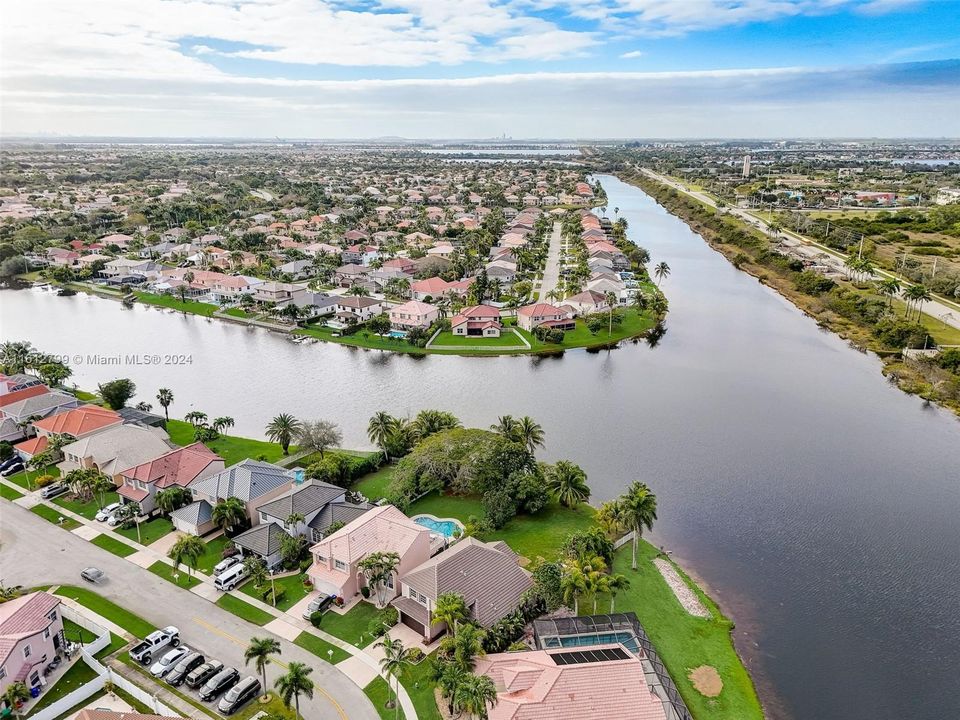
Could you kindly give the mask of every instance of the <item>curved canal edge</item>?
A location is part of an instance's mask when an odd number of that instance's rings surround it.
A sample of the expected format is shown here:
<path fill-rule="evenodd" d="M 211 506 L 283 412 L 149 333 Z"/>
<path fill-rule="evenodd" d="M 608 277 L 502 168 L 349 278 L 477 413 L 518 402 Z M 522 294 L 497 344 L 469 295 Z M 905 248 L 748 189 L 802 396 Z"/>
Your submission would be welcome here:
<path fill-rule="evenodd" d="M 737 269 L 756 278 L 759 282 L 775 291 L 823 328 L 848 341 L 851 347 L 860 352 L 872 352 L 880 359 L 883 374 L 902 391 L 938 405 L 960 416 L 960 395 L 955 400 L 936 391 L 936 383 L 922 373 L 918 365 L 912 362 L 900 351 L 878 348 L 869 326 L 826 309 L 819 302 L 819 298 L 800 291 L 790 279 L 762 260 L 758 253 L 770 254 L 766 237 L 758 230 L 727 216 L 721 222 L 731 221 L 729 227 L 738 229 L 747 236 L 767 243 L 758 248 L 756 244 L 723 242 L 716 228 L 706 224 L 704 217 L 695 217 L 696 213 L 706 209 L 718 212 L 652 178 L 637 173 L 620 173 L 616 176 L 625 183 L 639 188 L 672 215 L 682 221 L 711 248 L 726 258 Z"/>

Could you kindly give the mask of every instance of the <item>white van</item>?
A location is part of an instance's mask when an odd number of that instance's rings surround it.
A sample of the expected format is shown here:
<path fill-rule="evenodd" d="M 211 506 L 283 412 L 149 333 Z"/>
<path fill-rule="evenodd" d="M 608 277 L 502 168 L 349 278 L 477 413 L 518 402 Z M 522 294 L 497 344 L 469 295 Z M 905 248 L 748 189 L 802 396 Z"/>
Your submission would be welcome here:
<path fill-rule="evenodd" d="M 247 575 L 247 567 L 242 563 L 233 566 L 214 579 L 214 584 L 216 588 L 222 591 L 228 591 L 240 584 Z"/>

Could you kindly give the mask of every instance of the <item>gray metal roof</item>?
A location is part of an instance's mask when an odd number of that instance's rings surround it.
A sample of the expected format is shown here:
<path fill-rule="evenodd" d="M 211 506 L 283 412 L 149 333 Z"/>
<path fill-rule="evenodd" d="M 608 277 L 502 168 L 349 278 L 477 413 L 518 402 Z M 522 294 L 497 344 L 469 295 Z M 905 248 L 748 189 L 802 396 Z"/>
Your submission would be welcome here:
<path fill-rule="evenodd" d="M 259 511 L 284 522 L 292 514 L 297 513 L 305 517 L 316 512 L 335 499 L 345 494 L 346 491 L 342 488 L 325 482 L 315 481 L 309 484 L 294 485 L 293 489 L 284 495 L 258 508 Z"/>
<path fill-rule="evenodd" d="M 310 521 L 308 526 L 324 534 L 334 522 L 339 522 L 345 525 L 349 523 L 371 510 L 374 506 L 368 503 L 357 504 L 344 502 L 330 503 Z"/>
<path fill-rule="evenodd" d="M 294 472 L 270 463 L 246 459 L 212 476 L 194 481 L 189 488 L 207 496 L 222 499 L 229 497 L 237 497 L 246 502 L 259 497 L 291 482 L 294 478 Z"/>
<path fill-rule="evenodd" d="M 209 522 L 212 518 L 212 506 L 205 500 L 200 500 L 178 509 L 170 513 L 170 517 L 178 519 L 196 526 Z"/>
<path fill-rule="evenodd" d="M 234 544 L 248 551 L 266 558 L 280 551 L 282 539 L 286 537 L 291 537 L 279 524 L 271 522 L 257 525 L 233 538 Z"/>

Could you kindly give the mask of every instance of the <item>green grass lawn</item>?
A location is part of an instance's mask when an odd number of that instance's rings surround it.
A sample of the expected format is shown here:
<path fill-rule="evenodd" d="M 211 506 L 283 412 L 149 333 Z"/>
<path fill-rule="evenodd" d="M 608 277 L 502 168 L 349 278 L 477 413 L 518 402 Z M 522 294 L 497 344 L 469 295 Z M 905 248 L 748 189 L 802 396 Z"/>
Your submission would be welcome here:
<path fill-rule="evenodd" d="M 85 501 L 75 497 L 63 496 L 53 499 L 54 503 L 83 517 L 89 520 L 93 520 L 97 512 L 103 507 L 119 501 L 119 495 L 115 492 L 110 492 L 104 493 L 101 506 L 96 497 Z"/>
<path fill-rule="evenodd" d="M 223 559 L 223 552 L 230 543 L 230 541 L 225 535 L 221 534 L 220 536 L 206 542 L 206 551 L 198 560 L 197 570 L 208 575 L 212 574 L 213 567 Z"/>
<path fill-rule="evenodd" d="M 324 614 L 320 629 L 356 646 L 361 646 L 361 635 L 363 645 L 369 644 L 371 639 L 367 632 L 367 628 L 371 620 L 378 615 L 379 611 L 372 603 L 361 601 L 347 613 L 342 615 L 333 611 L 329 611 Z"/>
<path fill-rule="evenodd" d="M 393 478 L 395 467 L 394 465 L 385 465 L 376 471 L 368 474 L 360 478 L 352 485 L 351 489 L 355 491 L 363 494 L 370 499 L 374 500 L 385 497 L 386 491 Z"/>
<path fill-rule="evenodd" d="M 224 314 L 240 318 L 253 318 L 257 316 L 256 313 L 249 313 L 243 309 L 233 307 L 235 308 L 228 308 L 224 310 Z"/>
<path fill-rule="evenodd" d="M 109 534 L 105 533 L 94 538 L 91 543 L 120 557 L 126 557 L 136 552 L 134 548 L 118 540 Z"/>
<path fill-rule="evenodd" d="M 421 662 L 407 669 L 403 674 L 401 682 L 407 691 L 416 709 L 419 720 L 441 720 L 441 716 L 436 704 L 434 692 L 435 683 L 431 677 L 431 664 L 428 658 L 424 658 Z"/>
<path fill-rule="evenodd" d="M 763 713 L 751 679 L 735 650 L 731 638 L 732 622 L 723 617 L 716 605 L 695 585 L 691 584 L 702 601 L 712 612 L 712 618 L 696 618 L 684 610 L 652 561 L 660 552 L 649 543 L 641 542 L 638 552 L 638 571 L 631 570 L 631 549 L 629 544 L 617 551 L 612 570 L 630 579 L 630 588 L 618 594 L 615 607 L 620 612 L 631 611 L 636 613 L 694 717 L 715 720 L 761 720 Z M 687 673 L 702 665 L 714 666 L 723 680 L 723 689 L 717 698 L 706 698 L 694 688 Z"/>
<path fill-rule="evenodd" d="M 78 642 L 82 644 L 86 644 L 94 641 L 97 636 L 92 632 L 80 626 L 68 619 L 64 618 L 63 623 L 65 636 L 69 641 Z"/>
<path fill-rule="evenodd" d="M 303 585 L 301 575 L 297 574 L 281 578 L 277 578 L 273 582 L 278 594 L 282 592 L 282 598 L 275 604 L 278 610 L 286 611 L 306 596 L 307 592 Z M 269 583 L 260 588 L 255 587 L 253 583 L 248 581 L 240 588 L 240 592 L 260 601 L 267 602 L 262 596 L 263 592 L 268 590 Z"/>
<path fill-rule="evenodd" d="M 361 330 L 351 335 L 342 336 L 336 335 L 334 330 L 326 327 L 310 326 L 296 330 L 294 334 L 307 336 L 330 342 L 351 346 L 404 352 L 423 353 L 424 349 L 416 346 L 401 338 L 394 338 L 387 336 L 381 337 L 365 330 Z"/>
<path fill-rule="evenodd" d="M 273 620 L 274 616 L 246 602 L 231 594 L 224 594 L 217 600 L 216 604 L 227 611 L 252 623 L 259 626 L 263 626 Z"/>
<path fill-rule="evenodd" d="M 95 655 L 96 659 L 101 660 L 125 647 L 128 643 L 128 641 L 121 637 L 111 633 L 111 643 L 104 648 Z"/>
<path fill-rule="evenodd" d="M 52 687 L 48 687 L 29 710 L 32 714 L 50 705 L 97 677 L 95 672 L 82 660 L 78 659 L 56 682 Z"/>
<path fill-rule="evenodd" d="M 27 490 L 32 490 L 36 489 L 35 481 L 39 477 L 46 474 L 56 477 L 60 476 L 60 469 L 54 463 L 41 470 L 29 469 L 20 472 L 6 478 L 8 480 Z"/>
<path fill-rule="evenodd" d="M 24 497 L 24 495 L 15 489 L 4 484 L 0 484 L 0 496 L 4 499 L 12 501 Z"/>
<path fill-rule="evenodd" d="M 134 294 L 141 303 L 174 309 L 178 311 L 182 311 L 207 317 L 212 317 L 215 312 L 219 309 L 219 306 L 190 300 L 183 302 L 176 295 L 160 295 L 138 291 L 134 291 Z"/>
<path fill-rule="evenodd" d="M 86 403 L 99 404 L 103 400 L 95 393 L 77 389 L 71 392 L 80 400 Z"/>
<path fill-rule="evenodd" d="M 529 342 L 533 351 L 544 351 L 583 347 L 591 347 L 602 346 L 617 342 L 624 339 L 636 336 L 654 326 L 654 320 L 647 314 L 641 314 L 635 309 L 631 307 L 623 309 L 623 322 L 618 326 L 614 326 L 612 333 L 608 334 L 606 326 L 595 335 L 590 332 L 583 320 L 577 319 L 575 330 L 565 332 L 563 344 L 544 343 L 538 340 L 530 333 L 524 330 L 518 330 Z"/>
<path fill-rule="evenodd" d="M 228 467 L 248 458 L 265 460 L 270 462 L 274 462 L 282 458 L 283 454 L 281 446 L 275 443 L 227 435 L 223 435 L 216 440 L 206 443 L 208 447 L 221 456 Z M 194 427 L 189 423 L 183 421 L 171 419 L 167 424 L 167 428 L 171 441 L 180 446 L 190 445 L 194 442 Z M 290 452 L 295 452 L 296 448 L 291 445 Z"/>
<path fill-rule="evenodd" d="M 489 348 L 514 347 L 523 346 L 522 340 L 512 331 L 506 330 L 498 337 L 459 336 L 449 331 L 441 332 L 430 345 L 467 347 L 480 349 Z"/>
<path fill-rule="evenodd" d="M 99 615 L 111 621 L 136 637 L 143 638 L 156 629 L 153 625 L 126 609 L 119 606 L 87 588 L 67 585 L 61 585 L 54 593 L 59 596 L 70 598 Z"/>
<path fill-rule="evenodd" d="M 189 589 L 200 584 L 201 581 L 195 577 L 190 577 L 186 566 L 181 566 L 179 570 L 175 573 L 173 567 L 161 561 L 157 561 L 148 568 L 149 571 L 182 588 Z M 173 577 L 176 573 L 180 576 L 177 578 Z"/>
<path fill-rule="evenodd" d="M 393 691 L 387 684 L 386 680 L 378 676 L 364 688 L 364 692 L 373 704 L 382 720 L 394 720 L 397 718 L 406 718 L 401 708 L 398 716 L 396 708 L 386 706 L 389 700 L 393 700 Z"/>
<path fill-rule="evenodd" d="M 295 644 L 307 650 L 323 660 L 332 664 L 338 663 L 350 657 L 350 654 L 346 651 L 309 632 L 304 631 L 294 640 Z M 332 655 L 328 654 L 332 650 Z"/>
<path fill-rule="evenodd" d="M 136 526 L 125 528 L 116 528 L 115 532 L 133 541 L 138 542 L 144 545 L 149 545 L 174 530 L 172 522 L 166 517 L 158 516 L 139 524 L 139 534 L 140 540 L 138 540 L 138 530 Z"/>
<path fill-rule="evenodd" d="M 31 508 L 31 512 L 66 530 L 70 531 L 78 527 L 80 527 L 81 523 L 71 518 L 63 516 L 60 512 L 48 506 L 40 504 Z M 62 516 L 64 518 L 63 523 L 59 521 Z"/>
<path fill-rule="evenodd" d="M 282 701 L 272 690 L 270 693 L 270 700 L 265 704 L 261 704 L 257 701 L 251 702 L 237 712 L 235 716 L 236 720 L 249 720 L 255 715 L 261 712 L 266 712 L 268 717 L 272 719 L 277 718 L 281 720 L 295 720 L 295 714 L 294 710 L 285 706 Z"/>

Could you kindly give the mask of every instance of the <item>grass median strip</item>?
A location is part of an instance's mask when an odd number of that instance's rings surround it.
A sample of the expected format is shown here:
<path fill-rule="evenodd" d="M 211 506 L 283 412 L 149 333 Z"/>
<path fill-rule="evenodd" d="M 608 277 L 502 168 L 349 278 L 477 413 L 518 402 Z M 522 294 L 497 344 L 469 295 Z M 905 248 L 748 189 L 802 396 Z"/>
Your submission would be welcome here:
<path fill-rule="evenodd" d="M 108 534 L 101 534 L 94 538 L 91 543 L 120 557 L 126 557 L 136 552 L 134 548 L 120 541 Z"/>
<path fill-rule="evenodd" d="M 185 589 L 189 589 L 200 584 L 200 580 L 190 575 L 185 568 L 181 566 L 177 571 L 172 566 L 162 561 L 157 561 L 148 568 L 149 571 L 178 586 Z"/>
<path fill-rule="evenodd" d="M 23 497 L 24 495 L 15 489 L 4 484 L 0 484 L 0 496 L 4 499 L 12 501 Z"/>
<path fill-rule="evenodd" d="M 387 702 L 393 698 L 392 690 L 388 686 L 386 681 L 381 677 L 377 677 L 364 688 L 364 692 L 374 706 L 382 720 L 393 720 L 406 717 L 401 709 L 398 716 L 396 708 L 387 708 Z"/>
<path fill-rule="evenodd" d="M 295 640 L 295 644 L 307 650 L 323 660 L 332 664 L 336 664 L 350 657 L 348 652 L 307 631 L 303 631 Z"/>
<path fill-rule="evenodd" d="M 220 607 L 245 620 L 259 626 L 265 625 L 274 619 L 274 616 L 230 594 L 225 594 L 217 600 L 216 604 Z"/>
<path fill-rule="evenodd" d="M 81 526 L 81 523 L 71 518 L 63 516 L 60 512 L 48 506 L 40 504 L 31 508 L 31 512 L 60 527 L 69 531 Z"/>

